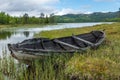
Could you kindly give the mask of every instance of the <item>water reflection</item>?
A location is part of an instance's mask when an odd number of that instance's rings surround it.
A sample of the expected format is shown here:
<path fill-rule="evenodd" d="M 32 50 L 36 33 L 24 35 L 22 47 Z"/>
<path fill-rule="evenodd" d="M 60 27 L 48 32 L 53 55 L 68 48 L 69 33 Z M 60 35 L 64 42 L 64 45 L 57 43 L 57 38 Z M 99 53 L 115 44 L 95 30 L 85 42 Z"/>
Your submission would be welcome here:
<path fill-rule="evenodd" d="M 27 37 L 29 37 L 29 31 L 24 31 L 23 34 Z"/>
<path fill-rule="evenodd" d="M 15 35 L 19 35 L 22 36 L 22 35 L 26 37 L 26 38 L 29 37 L 30 33 L 29 31 L 25 31 L 21 32 L 18 33 L 18 32 L 4 31 L 0 31 L 0 40 L 5 40 L 11 38 L 11 36 Z"/>
<path fill-rule="evenodd" d="M 0 56 L 1 56 L 3 51 L 6 50 L 7 50 L 8 54 L 9 52 L 9 51 L 7 47 L 7 44 L 10 43 L 17 43 L 23 41 L 25 39 L 27 39 L 32 38 L 34 33 L 31 32 L 31 34 L 29 31 L 25 31 L 21 32 L 13 31 L 3 30 L 5 31 L 0 31 Z"/>
<path fill-rule="evenodd" d="M 0 40 L 3 40 L 4 38 L 4 40 L 8 38 L 10 38 L 13 33 L 14 32 L 4 31 L 0 31 Z"/>

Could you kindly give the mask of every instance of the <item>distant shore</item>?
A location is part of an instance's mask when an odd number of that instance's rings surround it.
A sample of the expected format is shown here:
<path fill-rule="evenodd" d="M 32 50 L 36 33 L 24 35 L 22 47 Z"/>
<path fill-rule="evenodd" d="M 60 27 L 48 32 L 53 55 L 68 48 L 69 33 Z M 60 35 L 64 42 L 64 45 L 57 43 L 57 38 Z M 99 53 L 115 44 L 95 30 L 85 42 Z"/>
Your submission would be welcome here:
<path fill-rule="evenodd" d="M 53 23 L 55 24 L 21 24 L 9 25 L 1 25 L 0 23 L 0 28 L 5 28 L 18 27 L 29 27 L 40 26 L 41 27 L 45 25 L 53 25 L 58 23 Z"/>

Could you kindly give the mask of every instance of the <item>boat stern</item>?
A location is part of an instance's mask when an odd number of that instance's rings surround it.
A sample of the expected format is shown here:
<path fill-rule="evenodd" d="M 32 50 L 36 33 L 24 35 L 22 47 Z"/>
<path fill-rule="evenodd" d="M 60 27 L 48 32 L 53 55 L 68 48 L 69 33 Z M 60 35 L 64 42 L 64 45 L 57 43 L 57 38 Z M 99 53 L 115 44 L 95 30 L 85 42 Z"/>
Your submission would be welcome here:
<path fill-rule="evenodd" d="M 8 44 L 8 48 L 11 53 L 12 51 L 12 45 L 10 44 Z"/>
<path fill-rule="evenodd" d="M 8 44 L 8 48 L 10 52 L 11 56 L 17 59 L 18 59 L 14 53 L 14 44 Z"/>

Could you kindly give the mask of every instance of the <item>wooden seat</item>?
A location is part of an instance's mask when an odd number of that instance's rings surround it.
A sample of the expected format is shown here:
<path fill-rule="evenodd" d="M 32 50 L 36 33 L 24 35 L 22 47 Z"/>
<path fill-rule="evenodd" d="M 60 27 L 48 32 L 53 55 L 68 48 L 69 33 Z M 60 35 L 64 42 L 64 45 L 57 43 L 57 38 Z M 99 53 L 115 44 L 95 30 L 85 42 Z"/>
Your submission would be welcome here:
<path fill-rule="evenodd" d="M 79 49 L 79 47 L 66 43 L 57 39 L 54 39 L 53 41 L 60 44 L 70 47 L 75 49 Z"/>
<path fill-rule="evenodd" d="M 81 41 L 91 46 L 95 46 L 94 45 L 93 43 L 86 40 L 73 35 L 72 38 L 76 39 L 77 40 Z"/>

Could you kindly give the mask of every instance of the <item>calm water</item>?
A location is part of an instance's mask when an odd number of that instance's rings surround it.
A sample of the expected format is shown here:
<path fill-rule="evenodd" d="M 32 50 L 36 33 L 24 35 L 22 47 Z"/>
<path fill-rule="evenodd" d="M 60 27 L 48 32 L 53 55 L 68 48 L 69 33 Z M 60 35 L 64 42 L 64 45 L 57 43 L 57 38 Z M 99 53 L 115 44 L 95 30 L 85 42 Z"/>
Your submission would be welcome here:
<path fill-rule="evenodd" d="M 8 43 L 17 43 L 22 41 L 26 39 L 33 38 L 34 34 L 37 33 L 41 32 L 42 31 L 54 30 L 68 28 L 75 28 L 80 27 L 91 26 L 99 24 L 111 24 L 109 23 L 104 23 L 100 22 L 102 23 L 59 23 L 56 25 L 47 25 L 43 27 L 36 26 L 33 28 L 22 28 L 24 27 L 20 28 L 12 28 L 1 30 L 0 31 L 0 57 L 4 50 L 5 51 L 6 49 L 7 53 L 9 53 L 7 46 Z"/>

